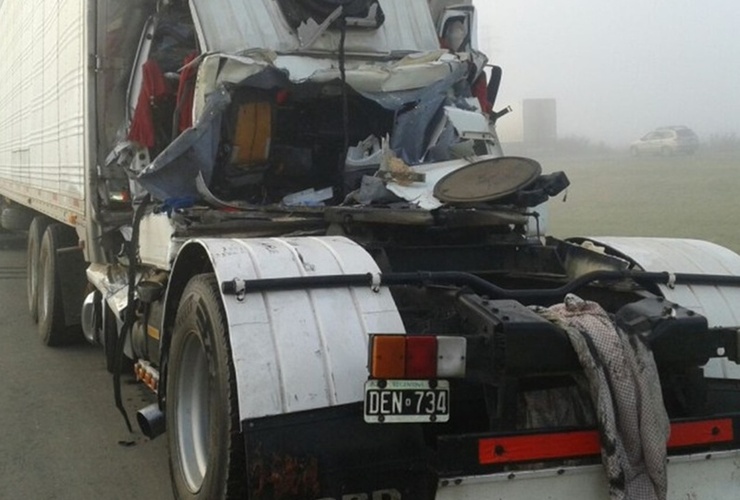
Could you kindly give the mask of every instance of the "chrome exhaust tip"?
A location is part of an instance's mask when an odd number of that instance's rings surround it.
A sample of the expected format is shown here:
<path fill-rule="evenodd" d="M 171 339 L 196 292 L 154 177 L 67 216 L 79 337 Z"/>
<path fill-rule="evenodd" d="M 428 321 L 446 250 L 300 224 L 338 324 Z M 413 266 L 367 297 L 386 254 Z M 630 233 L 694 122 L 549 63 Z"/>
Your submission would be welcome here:
<path fill-rule="evenodd" d="M 142 433 L 150 439 L 154 439 L 165 432 L 166 428 L 166 425 L 164 413 L 160 409 L 158 403 L 154 403 L 137 411 L 136 416 L 137 422 Z"/>
<path fill-rule="evenodd" d="M 81 317 L 82 328 L 85 339 L 92 344 L 99 344 L 99 336 L 98 332 L 100 323 L 100 313 L 99 315 L 100 306 L 96 302 L 95 292 L 88 294 L 83 303 Z"/>

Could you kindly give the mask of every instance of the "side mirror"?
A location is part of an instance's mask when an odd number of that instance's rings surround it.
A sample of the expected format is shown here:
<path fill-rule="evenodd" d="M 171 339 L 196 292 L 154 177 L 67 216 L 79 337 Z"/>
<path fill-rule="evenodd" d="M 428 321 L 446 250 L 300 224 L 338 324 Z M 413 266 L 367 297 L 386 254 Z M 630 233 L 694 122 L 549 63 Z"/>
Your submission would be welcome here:
<path fill-rule="evenodd" d="M 499 90 L 502 77 L 502 68 L 494 65 L 490 66 L 491 70 L 490 77 L 487 87 L 487 99 L 491 109 L 493 109 Z"/>
<path fill-rule="evenodd" d="M 491 121 L 494 123 L 499 119 L 504 116 L 511 112 L 512 110 L 511 106 L 507 106 L 507 107 L 497 112 L 493 111 L 492 110 L 491 117 Z"/>

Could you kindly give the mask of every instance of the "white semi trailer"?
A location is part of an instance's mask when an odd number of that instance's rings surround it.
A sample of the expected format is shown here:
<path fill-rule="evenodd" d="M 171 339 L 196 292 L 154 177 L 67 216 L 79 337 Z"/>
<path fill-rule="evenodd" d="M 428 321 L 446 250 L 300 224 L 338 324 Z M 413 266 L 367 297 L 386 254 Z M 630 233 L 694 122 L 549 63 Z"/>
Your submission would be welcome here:
<path fill-rule="evenodd" d="M 136 414 L 143 433 L 153 438 L 166 431 L 174 496 L 184 499 L 460 499 L 735 498 L 740 490 L 739 388 L 740 256 L 713 244 L 688 240 L 614 238 L 558 240 L 545 237 L 541 206 L 569 184 L 563 173 L 543 175 L 537 161 L 503 155 L 495 131 L 494 103 L 501 74 L 475 46 L 475 12 L 469 2 L 413 0 L 37 0 L 0 1 L 0 189 L 5 227 L 28 230 L 28 307 L 45 345 L 60 346 L 83 338 L 102 345 L 118 391 L 121 373 L 130 370 L 155 393 L 157 402 Z"/>

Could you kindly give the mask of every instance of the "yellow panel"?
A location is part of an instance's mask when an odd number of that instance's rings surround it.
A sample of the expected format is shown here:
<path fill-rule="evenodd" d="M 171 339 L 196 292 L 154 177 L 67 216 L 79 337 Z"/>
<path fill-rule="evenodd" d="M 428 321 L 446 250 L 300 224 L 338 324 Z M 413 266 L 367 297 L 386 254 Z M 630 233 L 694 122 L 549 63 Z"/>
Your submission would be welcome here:
<path fill-rule="evenodd" d="M 231 164 L 248 166 L 267 161 L 269 154 L 272 126 L 272 108 L 270 102 L 251 102 L 240 105 L 237 113 Z"/>
<path fill-rule="evenodd" d="M 159 340 L 160 338 L 160 331 L 152 325 L 148 325 L 147 334 L 148 332 L 149 337 L 154 338 L 152 339 Z"/>
<path fill-rule="evenodd" d="M 374 378 L 390 379 L 401 378 L 405 377 L 405 364 L 406 342 L 405 336 L 399 335 L 377 335 L 372 338 L 372 352 L 371 373 Z"/>

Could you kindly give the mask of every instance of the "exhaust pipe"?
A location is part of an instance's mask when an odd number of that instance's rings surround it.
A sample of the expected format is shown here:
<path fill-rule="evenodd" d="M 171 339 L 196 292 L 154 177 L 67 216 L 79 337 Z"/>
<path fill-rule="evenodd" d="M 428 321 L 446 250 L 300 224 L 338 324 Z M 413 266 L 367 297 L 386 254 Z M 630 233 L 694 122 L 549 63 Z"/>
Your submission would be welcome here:
<path fill-rule="evenodd" d="M 137 411 L 136 416 L 137 422 L 142 433 L 150 439 L 154 439 L 166 431 L 166 425 L 164 413 L 160 409 L 158 403 L 154 403 Z"/>
<path fill-rule="evenodd" d="M 85 339 L 91 344 L 96 345 L 100 343 L 99 333 L 100 329 L 100 313 L 101 307 L 99 301 L 96 301 L 95 292 L 91 292 L 84 300 L 82 308 L 81 319 L 82 328 Z"/>

